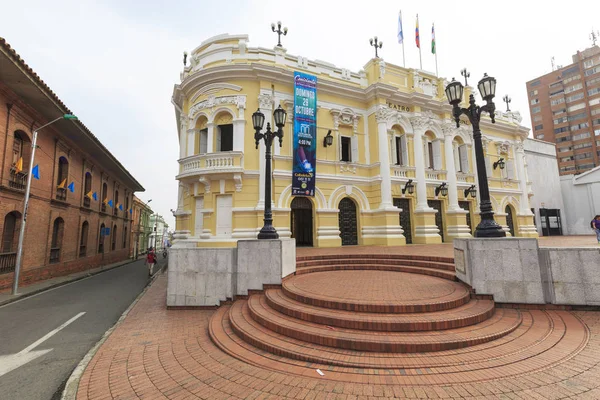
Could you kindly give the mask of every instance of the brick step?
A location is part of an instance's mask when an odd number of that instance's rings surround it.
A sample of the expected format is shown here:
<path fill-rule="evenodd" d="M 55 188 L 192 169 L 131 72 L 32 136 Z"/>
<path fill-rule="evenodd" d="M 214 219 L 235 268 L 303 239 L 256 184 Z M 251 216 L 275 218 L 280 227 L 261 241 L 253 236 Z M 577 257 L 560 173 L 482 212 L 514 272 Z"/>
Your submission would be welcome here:
<path fill-rule="evenodd" d="M 516 329 L 522 321 L 519 310 L 509 309 L 497 310 L 491 318 L 477 325 L 440 331 L 422 332 L 415 333 L 409 332 L 369 332 L 340 328 L 334 328 L 299 320 L 277 312 L 268 306 L 264 295 L 254 295 L 247 300 L 236 302 L 231 309 L 230 316 L 233 325 L 235 326 L 236 310 L 246 310 L 255 321 L 271 331 L 306 342 L 337 348 L 369 352 L 383 352 L 406 353 L 441 351 L 476 345 L 500 338 Z"/>
<path fill-rule="evenodd" d="M 412 266 L 394 265 L 389 265 L 373 264 L 371 259 L 370 263 L 356 264 L 343 264 L 320 266 L 297 268 L 296 275 L 300 275 L 318 272 L 328 271 L 349 270 L 362 270 L 385 271 L 391 271 L 411 273 L 424 275 L 433 276 L 453 281 L 457 281 L 454 271 L 447 271 L 435 268 L 429 268 Z"/>
<path fill-rule="evenodd" d="M 296 258 L 297 262 L 301 262 L 315 260 L 329 260 L 334 259 L 341 260 L 357 258 L 382 259 L 409 260 L 419 260 L 454 264 L 454 259 L 449 257 L 427 256 L 422 255 L 400 254 L 370 253 L 366 254 L 358 253 L 355 254 L 349 253 L 343 254 L 316 255 L 306 256 L 300 256 Z"/>
<path fill-rule="evenodd" d="M 314 260 L 299 262 L 296 265 L 297 269 L 300 269 L 312 267 L 324 267 L 330 265 L 344 265 L 367 264 L 410 266 L 429 268 L 455 272 L 455 264 L 430 261 L 418 260 L 407 260 L 385 259 L 380 259 L 375 256 L 370 258 L 366 257 L 346 259 Z"/>
<path fill-rule="evenodd" d="M 243 336 L 249 336 L 249 341 L 242 340 L 233 330 L 228 316 L 231 309 L 222 307 L 211 318 L 209 328 L 210 337 L 217 346 L 232 356 L 262 368 L 300 374 L 313 373 L 316 368 L 326 371 L 328 379 L 348 380 L 353 374 L 366 375 L 394 375 L 400 378 L 410 376 L 418 378 L 426 375 L 455 376 L 457 372 L 470 372 L 475 373 L 492 368 L 502 376 L 533 368 L 543 368 L 543 364 L 550 364 L 572 356 L 586 340 L 585 330 L 567 331 L 567 326 L 581 325 L 574 316 L 564 312 L 523 311 L 523 322 L 515 331 L 495 341 L 467 348 L 425 354 L 379 353 L 367 353 L 341 349 L 335 349 L 303 342 L 277 334 L 259 325 L 246 314 L 237 329 L 242 331 Z M 270 349 L 267 351 L 249 344 L 259 338 L 257 344 Z M 565 334 L 569 339 L 565 343 Z"/>
<path fill-rule="evenodd" d="M 448 311 L 443 311 L 424 313 L 396 314 L 380 314 L 328 309 L 314 306 L 296 301 L 284 295 L 281 289 L 270 289 L 265 292 L 266 302 L 270 307 L 279 312 L 294 318 L 319 324 L 351 329 L 363 330 L 396 332 L 403 331 L 425 331 L 440 330 L 463 327 L 479 323 L 491 317 L 494 312 L 494 302 L 490 300 L 472 300 L 461 306 Z"/>
<path fill-rule="evenodd" d="M 442 311 L 462 306 L 470 301 L 470 289 L 463 284 L 432 276 L 423 276 L 399 271 L 397 268 L 381 270 L 333 270 L 326 268 L 321 272 L 297 275 L 283 282 L 282 291 L 288 297 L 298 302 L 318 307 L 331 309 L 372 313 L 418 313 Z"/>

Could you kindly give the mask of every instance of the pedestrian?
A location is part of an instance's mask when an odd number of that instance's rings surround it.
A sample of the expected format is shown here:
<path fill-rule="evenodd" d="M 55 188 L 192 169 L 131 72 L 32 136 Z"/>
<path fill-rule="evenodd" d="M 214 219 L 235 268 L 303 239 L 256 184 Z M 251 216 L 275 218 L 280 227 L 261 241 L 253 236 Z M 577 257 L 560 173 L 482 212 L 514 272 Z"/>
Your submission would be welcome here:
<path fill-rule="evenodd" d="M 156 262 L 156 256 L 152 247 L 151 247 L 148 252 L 146 262 L 148 266 L 148 275 L 152 277 L 152 273 L 154 265 Z"/>
<path fill-rule="evenodd" d="M 597 238 L 599 244 L 600 242 L 600 215 L 596 215 L 590 224 L 591 228 L 595 231 Z"/>

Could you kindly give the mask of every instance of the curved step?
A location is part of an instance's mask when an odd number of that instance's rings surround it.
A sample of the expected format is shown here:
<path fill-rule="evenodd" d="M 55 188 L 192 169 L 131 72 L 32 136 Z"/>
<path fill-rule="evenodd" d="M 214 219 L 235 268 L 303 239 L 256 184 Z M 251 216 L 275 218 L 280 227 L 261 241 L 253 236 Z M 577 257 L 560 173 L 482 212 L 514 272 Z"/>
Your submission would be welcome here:
<path fill-rule="evenodd" d="M 428 256 L 416 254 L 406 254 L 384 253 L 378 252 L 380 253 L 357 253 L 331 254 L 323 255 L 301 256 L 297 257 L 297 262 L 300 262 L 316 260 L 328 260 L 337 259 L 341 260 L 357 258 L 368 258 L 406 260 L 416 260 L 431 261 L 445 263 L 454 264 L 454 259 L 449 257 L 432 256 Z"/>
<path fill-rule="evenodd" d="M 469 302 L 470 298 L 470 291 L 465 285 L 436 277 L 424 276 L 409 273 L 393 271 L 379 271 L 375 274 L 368 270 L 328 270 L 310 274 L 297 275 L 283 282 L 282 287 L 283 293 L 288 297 L 299 302 L 323 308 L 374 313 L 415 313 L 440 311 L 459 307 Z"/>
<path fill-rule="evenodd" d="M 374 256 L 370 257 L 364 256 L 355 258 L 341 259 L 337 258 L 328 260 L 306 260 L 308 261 L 297 262 L 297 269 L 300 269 L 312 267 L 321 267 L 331 265 L 343 265 L 366 264 L 371 264 L 401 266 L 411 266 L 437 269 L 455 272 L 455 267 L 453 263 L 446 263 L 434 261 L 405 259 L 381 258 Z"/>
<path fill-rule="evenodd" d="M 397 265 L 385 265 L 373 263 L 377 260 L 370 260 L 369 263 L 355 264 L 339 264 L 341 263 L 331 265 L 307 267 L 303 268 L 297 268 L 296 275 L 301 275 L 318 272 L 328 271 L 351 270 L 362 270 L 385 271 L 389 271 L 410 273 L 437 277 L 453 281 L 457 281 L 454 271 L 450 271 L 434 268 Z"/>
<path fill-rule="evenodd" d="M 268 329 L 283 335 L 307 342 L 331 347 L 370 352 L 382 352 L 405 353 L 440 351 L 462 348 L 483 343 L 497 339 L 515 330 L 520 324 L 522 319 L 519 311 L 512 309 L 498 309 L 491 318 L 477 325 L 441 331 L 421 332 L 417 334 L 409 332 L 369 332 L 339 328 L 333 329 L 329 327 L 300 320 L 284 315 L 272 309 L 268 306 L 264 295 L 255 295 L 237 307 L 247 307 L 252 319 Z"/>
<path fill-rule="evenodd" d="M 267 304 L 276 311 L 294 318 L 319 324 L 351 329 L 363 330 L 396 332 L 403 331 L 423 331 L 442 330 L 463 327 L 479 323 L 491 317 L 494 312 L 494 302 L 490 300 L 472 300 L 461 306 L 448 311 L 424 313 L 398 314 L 380 314 L 328 309 L 298 302 L 284 295 L 281 289 L 268 289 L 265 294 Z"/>

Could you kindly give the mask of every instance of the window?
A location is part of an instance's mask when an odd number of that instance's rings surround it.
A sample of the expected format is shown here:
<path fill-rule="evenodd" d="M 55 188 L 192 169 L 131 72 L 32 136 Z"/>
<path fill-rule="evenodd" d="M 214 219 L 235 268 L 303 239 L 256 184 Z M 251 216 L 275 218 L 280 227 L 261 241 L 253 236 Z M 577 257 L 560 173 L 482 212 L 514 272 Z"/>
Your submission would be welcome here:
<path fill-rule="evenodd" d="M 113 215 L 117 215 L 118 213 L 119 195 L 118 189 L 117 191 L 116 189 L 114 194 L 113 209 Z"/>
<path fill-rule="evenodd" d="M 89 224 L 86 220 L 82 225 L 80 241 L 79 252 L 79 257 L 85 257 L 86 255 L 86 251 L 88 239 Z"/>
<path fill-rule="evenodd" d="M 566 84 L 572 81 L 581 79 L 581 75 L 579 74 L 575 75 L 574 75 L 568 78 L 563 81 L 563 84 Z"/>
<path fill-rule="evenodd" d="M 575 169 L 575 167 L 573 166 L 570 166 L 566 167 L 560 167 L 560 172 L 565 172 L 574 171 Z"/>
<path fill-rule="evenodd" d="M 549 95 L 550 97 L 554 96 L 565 93 L 563 88 L 559 88 L 561 89 L 555 90 L 550 92 Z"/>
<path fill-rule="evenodd" d="M 581 129 L 590 127 L 588 122 L 583 122 L 585 123 L 576 124 L 571 126 L 570 129 L 572 131 L 578 130 Z"/>
<path fill-rule="evenodd" d="M 578 160 L 590 158 L 592 157 L 592 153 L 588 152 L 584 153 L 578 154 L 577 153 L 574 157 L 575 160 Z"/>
<path fill-rule="evenodd" d="M 341 161 L 347 162 L 351 162 L 351 138 L 346 136 L 341 136 Z"/>
<path fill-rule="evenodd" d="M 16 251 L 17 234 L 20 224 L 20 214 L 15 211 L 9 213 L 5 216 L 4 221 L 1 247 L 0 250 L 1 253 L 11 253 Z M 1 270 L 6 266 L 2 265 L 0 268 L 0 272 L 4 272 Z M 14 265 L 11 266 L 14 268 Z"/>
<path fill-rule="evenodd" d="M 574 73 L 579 72 L 579 66 L 577 65 L 574 66 L 567 69 L 562 72 L 562 76 L 564 77 L 568 75 L 570 75 Z"/>
<path fill-rule="evenodd" d="M 583 98 L 584 98 L 584 93 L 580 93 L 573 95 L 566 98 L 566 102 L 568 103 L 574 101 L 579 100 Z"/>
<path fill-rule="evenodd" d="M 534 107 L 530 110 L 532 110 L 532 113 L 538 113 L 542 110 L 541 109 L 538 105 L 538 107 Z"/>
<path fill-rule="evenodd" d="M 568 107 L 567 111 L 572 112 L 585 108 L 585 103 L 581 103 Z"/>
<path fill-rule="evenodd" d="M 396 165 L 409 165 L 408 155 L 408 151 L 406 141 L 406 135 L 400 136 L 395 136 L 395 147 Z"/>
<path fill-rule="evenodd" d="M 562 96 L 561 98 L 555 99 L 551 101 L 551 105 L 555 105 L 560 104 L 565 102 L 565 100 Z"/>
<path fill-rule="evenodd" d="M 199 133 L 199 141 L 200 145 L 199 146 L 199 150 L 200 154 L 206 154 L 207 152 L 208 131 L 208 129 L 201 129 Z"/>
<path fill-rule="evenodd" d="M 556 142 L 559 143 L 569 141 L 571 140 L 571 137 L 570 136 L 566 136 L 564 137 L 556 138 Z"/>
<path fill-rule="evenodd" d="M 543 139 L 545 137 L 544 134 L 540 134 L 535 137 L 538 139 Z"/>
<path fill-rule="evenodd" d="M 532 97 L 538 95 L 538 90 L 534 90 L 529 92 L 530 97 Z M 534 86 L 532 83 L 530 86 Z"/>
<path fill-rule="evenodd" d="M 126 219 L 130 219 L 131 215 L 129 212 L 129 196 L 127 195 L 126 194 L 125 201 L 124 218 Z"/>
<path fill-rule="evenodd" d="M 583 118 L 587 117 L 587 113 L 585 112 L 577 114 L 568 117 L 567 119 L 568 121 L 572 121 Z"/>
<path fill-rule="evenodd" d="M 60 261 L 60 257 L 62 241 L 63 236 L 64 232 L 64 221 L 60 216 L 54 220 L 53 226 L 51 246 L 50 253 L 50 263 L 57 263 Z"/>
<path fill-rule="evenodd" d="M 533 120 L 535 121 L 533 122 L 537 122 L 542 121 L 542 116 L 538 115 L 539 116 L 535 116 Z"/>
<path fill-rule="evenodd" d="M 536 125 L 534 129 L 537 130 L 539 130 L 543 129 L 543 124 L 539 124 L 541 125 Z"/>
<path fill-rule="evenodd" d="M 111 247 L 112 251 L 116 250 L 116 245 L 117 231 L 117 227 L 116 223 L 113 227 L 112 236 L 112 245 Z"/>
<path fill-rule="evenodd" d="M 590 76 L 598 72 L 600 72 L 600 66 L 599 66 L 592 68 L 585 71 L 585 77 Z"/>
<path fill-rule="evenodd" d="M 434 167 L 434 156 L 433 143 L 429 141 L 427 142 L 428 158 L 428 167 L 433 169 Z"/>
<path fill-rule="evenodd" d="M 588 142 L 584 143 L 575 144 L 572 149 L 576 149 L 587 148 L 592 147 L 592 143 L 590 142 Z"/>
<path fill-rule="evenodd" d="M 570 147 L 559 147 L 558 150 L 559 154 L 561 152 L 568 152 L 572 150 L 572 148 Z"/>
<path fill-rule="evenodd" d="M 123 234 L 123 248 L 126 248 L 127 244 L 127 229 L 125 226 Z"/>
<path fill-rule="evenodd" d="M 217 151 L 224 152 L 233 150 L 233 124 L 228 124 L 224 125 L 218 125 L 217 144 Z"/>
<path fill-rule="evenodd" d="M 594 119 L 596 120 L 592 120 L 592 123 L 594 126 L 600 124 L 600 119 Z"/>
<path fill-rule="evenodd" d="M 600 77 L 597 77 L 586 81 L 586 86 L 591 86 L 600 83 Z"/>
<path fill-rule="evenodd" d="M 539 104 L 539 99 L 537 98 L 533 99 L 530 102 L 531 105 Z"/>
<path fill-rule="evenodd" d="M 86 172 L 85 174 L 84 181 L 84 196 L 83 200 L 84 206 L 89 208 L 91 204 L 92 188 L 92 176 L 90 172 Z"/>
<path fill-rule="evenodd" d="M 107 189 L 107 184 L 105 183 L 103 183 L 102 190 L 102 199 L 101 210 L 102 212 L 106 212 L 106 204 L 104 204 L 108 201 L 107 194 L 108 196 Z"/>
<path fill-rule="evenodd" d="M 104 251 L 104 245 L 105 229 L 105 225 L 103 222 L 100 227 L 99 238 L 98 253 L 103 253 Z"/>
<path fill-rule="evenodd" d="M 459 162 L 459 171 L 464 173 L 468 173 L 469 171 L 468 158 L 468 150 L 467 145 L 462 144 L 464 145 L 462 145 L 458 147 Z"/>
<path fill-rule="evenodd" d="M 553 120 L 553 122 L 556 126 L 556 124 L 560 124 L 565 122 L 567 121 L 567 117 L 565 116 L 561 117 L 560 117 Z"/>
<path fill-rule="evenodd" d="M 593 99 L 588 101 L 590 102 L 588 102 L 590 106 L 594 106 L 600 104 L 600 98 L 597 98 Z M 597 109 L 592 111 L 592 115 L 596 115 L 596 114 L 600 113 L 600 109 Z"/>
<path fill-rule="evenodd" d="M 581 83 L 577 83 L 577 84 L 570 86 L 566 88 L 565 88 L 564 92 L 566 93 L 570 93 L 574 91 L 579 90 L 583 88 L 583 84 Z"/>
<path fill-rule="evenodd" d="M 67 159 L 63 155 L 59 159 L 57 179 L 56 183 L 57 185 L 56 200 L 66 201 L 67 197 L 67 191 L 68 181 L 67 183 L 68 175 L 68 170 L 69 164 Z"/>
<path fill-rule="evenodd" d="M 600 136 L 600 129 L 595 129 L 594 131 L 594 135 L 596 136 Z"/>
<path fill-rule="evenodd" d="M 556 115 L 561 114 L 567 111 L 566 110 L 565 108 L 559 110 L 553 111 L 553 115 Z M 541 118 L 540 119 L 541 121 Z"/>
<path fill-rule="evenodd" d="M 16 164 L 23 154 L 23 139 L 19 133 L 15 131 L 14 136 L 13 144 L 12 163 Z"/>
<path fill-rule="evenodd" d="M 573 135 L 573 141 L 579 140 L 582 139 L 588 138 L 590 137 L 590 133 L 588 132 L 584 132 L 576 135 Z"/>
<path fill-rule="evenodd" d="M 570 157 L 564 157 L 560 159 L 560 162 L 568 162 L 573 161 L 573 156 L 568 156 Z"/>
<path fill-rule="evenodd" d="M 597 94 L 600 93 L 600 87 L 596 88 L 588 90 L 588 96 L 592 96 Z"/>
<path fill-rule="evenodd" d="M 529 87 L 533 87 L 537 86 L 541 84 L 541 81 L 539 80 L 538 80 L 531 82 L 529 85 Z"/>
<path fill-rule="evenodd" d="M 560 128 L 556 128 L 554 129 L 554 133 L 557 134 L 564 132 L 567 132 L 568 131 L 568 127 L 562 127 Z"/>

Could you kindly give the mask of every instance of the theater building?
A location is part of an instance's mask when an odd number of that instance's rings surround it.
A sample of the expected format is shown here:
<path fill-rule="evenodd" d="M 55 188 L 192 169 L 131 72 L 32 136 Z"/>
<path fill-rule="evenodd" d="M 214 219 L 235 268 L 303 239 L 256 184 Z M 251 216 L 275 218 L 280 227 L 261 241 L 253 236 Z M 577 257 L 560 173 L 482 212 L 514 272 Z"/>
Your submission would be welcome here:
<path fill-rule="evenodd" d="M 271 49 L 249 47 L 247 35 L 221 35 L 208 39 L 192 51 L 173 94 L 180 145 L 175 239 L 181 245 L 207 247 L 235 246 L 237 239 L 254 239 L 263 225 L 265 162 L 265 146 L 262 142 L 255 148 L 252 114 L 259 108 L 273 126 L 273 111 L 280 106 L 288 112 L 281 147 L 276 139 L 273 149 L 273 206 L 274 224 L 281 237 L 294 237 L 298 245 L 320 247 L 348 245 L 393 245 L 450 242 L 455 238 L 470 237 L 479 220 L 477 177 L 471 126 L 465 117 L 457 128 L 444 92 L 446 81 L 428 72 L 391 65 L 380 58 L 371 59 L 361 71 L 353 72 L 326 62 L 290 55 L 282 46 Z M 491 197 L 496 219 L 510 236 L 537 237 L 529 202 L 531 192 L 523 146 L 528 134 L 518 112 L 496 111 L 496 124 L 484 116 L 481 125 Z M 312 133 L 316 146 L 316 161 L 299 164 L 315 178 L 314 191 L 307 196 L 292 195 L 292 172 L 298 156 L 294 144 L 295 78 L 297 72 L 316 77 L 316 131 Z M 332 144 L 327 146 L 326 135 L 333 136 Z M 473 88 L 466 87 L 465 100 Z M 501 158 L 506 168 L 499 168 Z"/>
<path fill-rule="evenodd" d="M 140 184 L 81 121 L 61 120 L 39 131 L 33 169 L 32 179 L 20 274 L 20 285 L 127 260 L 129 255 L 132 197 L 134 192 L 144 190 Z M 13 282 L 26 185 L 32 148 L 33 131 L 62 115 L 72 113 L 59 98 L 4 40 L 0 37 L 0 236 L 0 289 L 9 288 Z"/>

